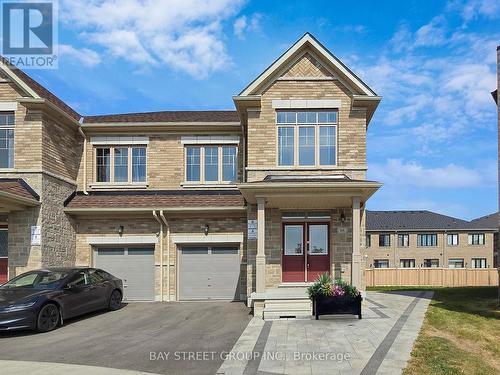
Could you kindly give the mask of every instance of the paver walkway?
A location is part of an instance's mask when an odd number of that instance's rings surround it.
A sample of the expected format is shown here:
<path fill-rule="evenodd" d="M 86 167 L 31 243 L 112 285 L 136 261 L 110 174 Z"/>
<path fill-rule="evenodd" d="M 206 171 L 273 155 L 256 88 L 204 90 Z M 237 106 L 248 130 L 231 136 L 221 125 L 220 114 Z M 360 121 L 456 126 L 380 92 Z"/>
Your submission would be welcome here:
<path fill-rule="evenodd" d="M 258 318 L 253 318 L 216 374 L 229 375 L 268 375 L 275 374 L 322 375 L 333 374 L 338 375 L 357 374 L 366 375 L 379 374 L 396 375 L 401 373 L 410 357 L 410 353 L 423 321 L 426 310 L 432 297 L 432 292 L 410 292 L 368 292 L 363 304 L 363 319 L 351 316 L 321 317 L 319 321 L 311 320 L 281 320 L 265 322 Z"/>

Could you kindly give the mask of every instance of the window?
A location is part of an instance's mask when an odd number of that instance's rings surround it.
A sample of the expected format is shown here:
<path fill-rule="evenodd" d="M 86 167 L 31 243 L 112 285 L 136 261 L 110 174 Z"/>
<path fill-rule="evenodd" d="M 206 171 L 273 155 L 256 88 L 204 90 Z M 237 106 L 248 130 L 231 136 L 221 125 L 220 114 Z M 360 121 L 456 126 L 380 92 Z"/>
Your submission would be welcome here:
<path fill-rule="evenodd" d="M 486 262 L 486 258 L 472 258 L 472 262 L 471 267 L 474 268 L 485 268 L 487 267 Z"/>
<path fill-rule="evenodd" d="M 236 181 L 237 177 L 237 162 L 236 164 L 237 158 L 236 147 L 230 146 L 222 146 L 223 160 L 223 181 Z"/>
<path fill-rule="evenodd" d="M 484 233 L 476 233 L 472 234 L 468 234 L 468 244 L 471 245 L 484 245 L 485 243 L 485 237 Z"/>
<path fill-rule="evenodd" d="M 409 235 L 407 234 L 398 234 L 398 247 L 408 247 L 409 245 Z"/>
<path fill-rule="evenodd" d="M 374 261 L 374 268 L 389 268 L 389 261 L 387 260 L 383 260 L 377 259 L 375 260 Z"/>
<path fill-rule="evenodd" d="M 430 268 L 438 268 L 439 266 L 439 259 L 424 259 L 423 267 Z"/>
<path fill-rule="evenodd" d="M 119 147 L 110 146 L 108 147 L 100 147 L 96 148 L 96 182 L 102 182 L 121 183 L 142 182 L 146 181 L 146 147 L 119 146 Z"/>
<path fill-rule="evenodd" d="M 284 230 L 284 255 L 303 255 L 303 242 L 304 234 L 303 229 L 304 229 L 302 225 L 285 225 Z"/>
<path fill-rule="evenodd" d="M 389 247 L 390 245 L 390 234 L 380 234 L 379 237 L 379 247 Z"/>
<path fill-rule="evenodd" d="M 447 234 L 447 245 L 450 246 L 455 246 L 459 245 L 459 235 L 457 234 Z"/>
<path fill-rule="evenodd" d="M 415 259 L 400 259 L 400 267 L 403 268 L 415 268 Z"/>
<path fill-rule="evenodd" d="M 237 181 L 237 146 L 186 146 L 186 182 L 211 183 L 227 183 Z"/>
<path fill-rule="evenodd" d="M 14 168 L 14 129 L 15 121 L 14 112 L 0 112 L 0 168 Z"/>
<path fill-rule="evenodd" d="M 449 259 L 448 264 L 448 268 L 464 268 L 464 259 Z"/>
<path fill-rule="evenodd" d="M 114 149 L 114 178 L 115 182 L 128 182 L 128 148 L 124 148 L 120 147 Z"/>
<path fill-rule="evenodd" d="M 97 148 L 96 151 L 96 155 L 97 177 L 97 182 L 110 182 L 110 148 Z"/>
<path fill-rule="evenodd" d="M 308 255 L 328 255 L 328 224 L 310 224 L 308 226 L 309 234 L 308 232 L 309 238 L 309 248 Z"/>
<path fill-rule="evenodd" d="M 433 247 L 437 246 L 437 234 L 418 234 L 417 237 L 417 246 L 422 247 Z"/>
<path fill-rule="evenodd" d="M 371 247 L 371 236 L 372 235 L 368 234 L 366 236 L 366 247 Z"/>
<path fill-rule="evenodd" d="M 336 125 L 338 122 L 338 112 L 329 110 L 331 111 L 277 111 L 278 139 L 278 165 L 283 166 L 315 166 L 320 165 L 329 166 L 336 165 Z"/>
<path fill-rule="evenodd" d="M 132 147 L 132 182 L 142 182 L 146 181 L 146 147 Z"/>

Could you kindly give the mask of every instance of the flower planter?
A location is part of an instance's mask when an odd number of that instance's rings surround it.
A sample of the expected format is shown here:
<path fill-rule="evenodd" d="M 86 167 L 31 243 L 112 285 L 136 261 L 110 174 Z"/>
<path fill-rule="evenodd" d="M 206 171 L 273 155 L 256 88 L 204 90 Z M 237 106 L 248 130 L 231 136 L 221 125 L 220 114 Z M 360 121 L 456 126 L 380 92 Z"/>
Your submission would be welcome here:
<path fill-rule="evenodd" d="M 355 297 L 347 296 L 327 296 L 319 295 L 314 298 L 314 314 L 317 321 L 320 315 L 339 314 L 351 314 L 358 315 L 359 320 L 362 318 L 361 307 L 362 297 L 359 295 Z"/>

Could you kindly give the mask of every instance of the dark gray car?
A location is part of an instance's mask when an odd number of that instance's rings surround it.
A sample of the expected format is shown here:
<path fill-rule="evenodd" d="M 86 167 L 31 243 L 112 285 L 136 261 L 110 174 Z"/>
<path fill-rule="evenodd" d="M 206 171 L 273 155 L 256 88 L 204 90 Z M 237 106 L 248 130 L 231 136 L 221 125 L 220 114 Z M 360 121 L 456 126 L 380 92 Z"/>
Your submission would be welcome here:
<path fill-rule="evenodd" d="M 25 329 L 35 329 L 42 332 L 50 331 L 63 324 L 64 320 L 84 314 L 104 309 L 115 310 L 121 306 L 123 291 L 123 284 L 121 280 L 102 270 L 91 268 L 52 268 L 48 269 L 29 271 L 14 278 L 0 287 L 0 330 Z"/>

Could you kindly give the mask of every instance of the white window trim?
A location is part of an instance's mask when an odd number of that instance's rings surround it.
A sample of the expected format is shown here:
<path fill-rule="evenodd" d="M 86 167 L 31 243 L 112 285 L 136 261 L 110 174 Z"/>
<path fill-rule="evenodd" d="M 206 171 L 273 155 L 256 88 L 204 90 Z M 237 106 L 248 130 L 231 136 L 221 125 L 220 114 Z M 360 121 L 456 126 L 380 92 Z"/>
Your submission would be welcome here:
<path fill-rule="evenodd" d="M 275 167 L 282 169 L 287 169 L 291 168 L 298 169 L 316 169 L 338 167 L 338 138 L 339 112 L 337 108 L 337 114 L 336 123 L 324 123 L 300 124 L 296 122 L 295 124 L 287 123 L 280 124 L 277 120 L 278 111 L 275 111 L 275 127 L 276 125 L 275 133 L 276 145 L 275 150 L 276 156 Z M 299 160 L 299 127 L 314 127 L 315 145 L 314 143 L 315 163 L 310 165 L 300 165 Z M 319 137 L 320 133 L 320 127 L 334 127 L 335 131 L 335 164 L 320 164 L 320 141 Z M 279 162 L 280 157 L 279 150 L 279 128 L 283 128 L 285 127 L 294 129 L 294 160 L 292 165 L 280 165 Z M 329 111 L 324 107 L 322 107 L 325 111 Z M 320 109 L 316 112 L 322 112 Z M 292 111 L 296 111 L 294 107 Z M 302 112 L 298 110 L 295 112 Z"/>
<path fill-rule="evenodd" d="M 478 269 L 483 269 L 487 268 L 488 264 L 487 263 L 487 258 L 485 257 L 472 257 L 471 260 L 471 268 Z M 485 267 L 475 267 L 475 261 L 477 260 L 484 260 L 484 263 Z"/>
<path fill-rule="evenodd" d="M 129 145 L 149 145 L 149 137 L 145 136 L 96 136 L 90 138 L 90 143 L 94 145 L 105 146 L 124 145 L 128 146 Z"/>
<path fill-rule="evenodd" d="M 143 187 L 148 187 L 148 147 L 140 145 L 101 145 L 93 148 L 93 156 L 94 182 L 89 186 L 103 188 L 103 187 L 116 188 L 122 187 L 126 188 Z M 128 181 L 120 182 L 115 182 L 114 170 L 115 148 L 128 148 Z M 136 147 L 138 148 L 143 147 L 146 151 L 145 176 L 145 181 L 134 182 L 132 174 L 133 171 L 132 160 L 133 162 L 132 149 Z M 110 148 L 110 181 L 97 181 L 98 174 L 97 161 L 97 149 L 106 149 Z"/>
<path fill-rule="evenodd" d="M 238 180 L 239 170 L 239 148 L 236 144 L 232 144 L 236 149 L 236 181 L 231 181 L 223 180 L 223 147 L 227 145 L 224 144 L 196 145 L 187 144 L 184 148 L 184 181 L 180 186 L 193 186 L 214 187 L 222 185 L 225 186 L 235 186 L 235 182 Z M 218 181 L 205 181 L 205 147 L 218 147 Z M 187 176 L 187 147 L 196 147 L 200 148 L 200 181 L 188 181 Z"/>
<path fill-rule="evenodd" d="M 4 168 L 0 168 L 0 171 L 5 172 L 10 171 L 15 169 L 16 160 L 15 156 L 16 144 L 16 133 L 15 124 L 16 126 L 15 110 L 17 110 L 17 102 L 15 102 L 16 106 L 15 109 L 4 109 L 0 109 L 0 112 L 6 112 L 10 113 L 13 112 L 14 118 L 14 123 L 13 125 L 9 125 L 3 126 L 0 128 L 3 130 L 12 130 L 14 134 L 13 139 L 14 137 L 14 141 L 13 145 L 12 150 L 14 157 L 13 156 L 12 166 L 11 166 Z M 5 104 L 5 108 L 13 108 L 12 103 L 13 102 L 3 102 L 5 103 L 0 103 L 1 104 Z"/>
<path fill-rule="evenodd" d="M 240 136 L 181 136 L 181 144 L 184 145 L 239 145 L 240 141 Z"/>
<path fill-rule="evenodd" d="M 400 248 L 405 248 L 410 246 L 410 235 L 406 233 L 398 233 L 397 236 L 396 241 L 397 239 L 397 247 Z M 404 245 L 404 241 L 403 240 L 403 245 L 400 245 L 399 242 L 399 236 L 403 236 L 407 238 L 408 239 L 407 244 L 408 245 Z"/>
<path fill-rule="evenodd" d="M 439 243 L 439 241 L 437 233 L 418 233 L 417 236 L 417 247 L 427 248 L 438 247 Z M 419 244 L 419 236 L 435 236 L 436 240 L 436 244 L 434 245 L 425 245 Z"/>
<path fill-rule="evenodd" d="M 341 108 L 341 100 L 336 99 L 332 100 L 326 99 L 315 100 L 301 99 L 290 100 L 272 99 L 272 108 L 277 109 L 319 109 L 330 108 L 337 109 Z"/>

